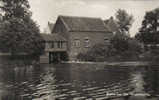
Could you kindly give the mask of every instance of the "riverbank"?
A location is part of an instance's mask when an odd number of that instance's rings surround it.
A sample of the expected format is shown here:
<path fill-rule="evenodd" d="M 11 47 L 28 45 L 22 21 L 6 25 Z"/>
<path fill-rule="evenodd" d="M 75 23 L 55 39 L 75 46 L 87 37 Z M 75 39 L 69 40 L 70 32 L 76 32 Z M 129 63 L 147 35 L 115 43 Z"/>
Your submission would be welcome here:
<path fill-rule="evenodd" d="M 74 61 L 70 61 L 66 62 L 62 62 L 62 63 L 67 64 L 102 64 L 110 66 L 146 66 L 152 64 L 151 62 L 143 61 L 132 61 L 118 62 L 88 62 Z M 159 64 L 155 63 L 158 65 L 159 65 Z"/>

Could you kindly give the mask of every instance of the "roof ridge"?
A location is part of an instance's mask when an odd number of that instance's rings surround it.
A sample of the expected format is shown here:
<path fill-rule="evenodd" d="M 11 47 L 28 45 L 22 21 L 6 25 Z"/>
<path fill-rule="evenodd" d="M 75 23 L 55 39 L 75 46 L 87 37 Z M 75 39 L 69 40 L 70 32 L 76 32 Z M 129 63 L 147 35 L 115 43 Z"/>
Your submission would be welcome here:
<path fill-rule="evenodd" d="M 66 24 L 62 17 L 59 16 L 59 20 L 60 18 L 61 20 L 66 28 L 68 29 L 66 30 L 70 30 L 69 26 Z"/>
<path fill-rule="evenodd" d="M 75 16 L 63 15 L 59 15 L 59 17 L 63 17 L 72 18 L 85 18 L 94 19 L 98 19 L 103 20 L 99 17 L 94 17 L 82 16 Z"/>

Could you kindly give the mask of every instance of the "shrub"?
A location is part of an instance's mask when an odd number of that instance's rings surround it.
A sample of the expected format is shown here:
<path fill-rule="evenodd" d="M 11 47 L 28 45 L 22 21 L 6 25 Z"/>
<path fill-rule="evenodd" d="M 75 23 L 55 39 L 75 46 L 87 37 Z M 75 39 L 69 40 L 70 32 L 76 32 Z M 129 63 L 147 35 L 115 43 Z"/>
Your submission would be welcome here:
<path fill-rule="evenodd" d="M 128 45 L 125 46 L 125 45 L 121 45 L 122 46 L 124 46 L 124 47 L 125 48 L 120 47 L 120 46 L 118 43 L 119 46 L 115 47 L 114 46 L 113 44 L 108 45 L 102 44 L 97 44 L 95 45 L 91 48 L 85 53 L 80 53 L 77 57 L 78 60 L 83 61 L 96 61 L 94 62 L 99 61 L 97 62 L 102 61 L 121 61 L 134 60 L 138 60 L 142 50 L 140 45 L 136 40 L 132 39 L 129 38 L 126 42 L 126 40 L 124 40 L 124 43 Z"/>

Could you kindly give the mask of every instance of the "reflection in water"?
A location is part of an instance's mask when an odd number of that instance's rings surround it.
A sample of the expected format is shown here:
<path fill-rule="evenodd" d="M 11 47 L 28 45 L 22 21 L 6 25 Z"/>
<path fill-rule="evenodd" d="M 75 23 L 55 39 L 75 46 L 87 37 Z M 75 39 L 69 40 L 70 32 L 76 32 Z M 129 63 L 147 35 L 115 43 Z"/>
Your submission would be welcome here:
<path fill-rule="evenodd" d="M 132 92 L 137 93 L 144 93 L 144 84 L 145 84 L 143 79 L 143 75 L 141 71 L 142 70 L 135 72 L 132 74 L 132 83 L 134 84 L 132 84 L 134 87 L 134 91 Z"/>
<path fill-rule="evenodd" d="M 69 100 L 73 98 L 79 98 L 83 99 L 87 98 L 107 98 L 106 93 L 123 94 L 123 93 L 136 92 L 142 92 L 150 90 L 156 91 L 154 87 L 154 85 L 158 84 L 159 83 L 155 83 L 158 78 L 158 71 L 153 71 L 150 75 L 149 70 L 151 69 L 138 68 L 135 71 L 133 67 L 113 66 L 107 66 L 95 64 L 59 64 L 57 65 L 49 65 L 31 66 L 27 66 L 15 67 L 9 66 L 2 68 L 0 68 L 0 100 L 54 100 L 54 98 L 58 98 L 60 100 Z M 149 88 L 145 88 L 149 86 L 151 87 Z"/>
<path fill-rule="evenodd" d="M 36 96 L 34 97 L 37 97 L 33 99 L 36 100 L 36 99 L 37 98 L 39 100 L 40 96 L 42 100 L 46 100 L 44 99 L 49 100 L 54 100 L 56 95 L 56 90 L 55 92 L 56 88 L 56 85 L 55 84 L 56 80 L 54 74 L 52 72 L 48 72 L 44 75 L 41 75 L 40 82 L 40 84 L 36 86 L 36 89 L 37 91 L 31 95 Z"/>
<path fill-rule="evenodd" d="M 144 78 L 145 83 L 144 88 L 145 91 L 153 95 L 157 95 L 159 92 L 159 70 L 158 66 L 152 66 L 150 67 L 145 67 Z"/>

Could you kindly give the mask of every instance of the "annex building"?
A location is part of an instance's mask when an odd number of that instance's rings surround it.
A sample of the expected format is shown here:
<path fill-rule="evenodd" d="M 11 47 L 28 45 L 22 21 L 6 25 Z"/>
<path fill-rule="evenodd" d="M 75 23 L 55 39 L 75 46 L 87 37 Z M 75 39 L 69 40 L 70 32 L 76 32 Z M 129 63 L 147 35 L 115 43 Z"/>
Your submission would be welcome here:
<path fill-rule="evenodd" d="M 80 53 L 82 53 L 86 52 L 90 49 L 96 44 L 100 44 L 102 43 L 109 44 L 109 41 L 110 39 L 113 35 L 111 31 L 109 31 L 109 30 L 102 19 L 98 18 L 84 17 L 66 16 L 58 16 L 56 23 L 52 25 L 50 25 L 50 22 L 48 26 L 50 30 L 50 34 L 42 34 L 43 39 L 44 37 L 45 49 L 46 53 L 45 54 L 41 56 L 41 61 L 52 63 L 51 62 L 57 61 L 64 60 L 63 57 L 67 55 L 70 61 L 76 60 L 76 56 Z"/>

